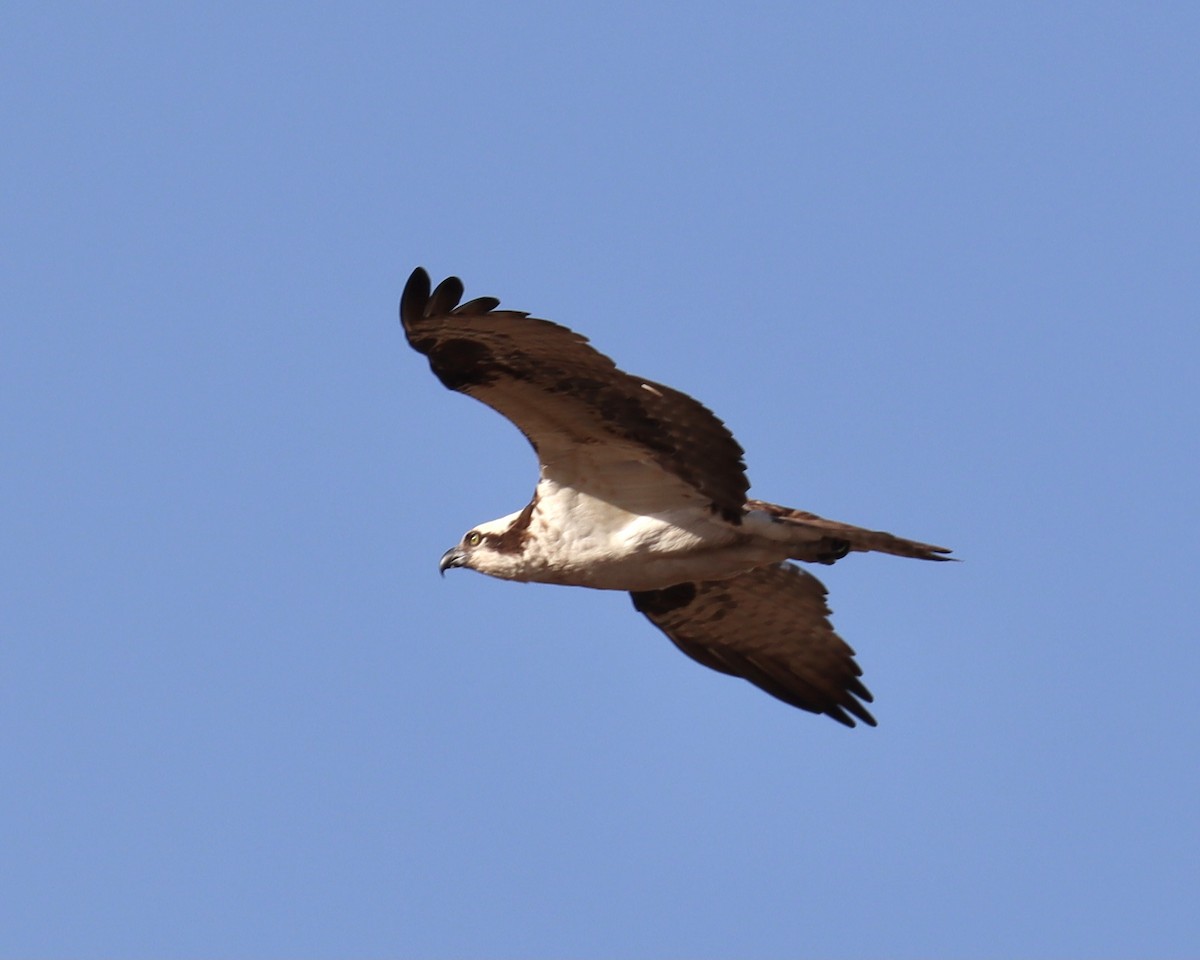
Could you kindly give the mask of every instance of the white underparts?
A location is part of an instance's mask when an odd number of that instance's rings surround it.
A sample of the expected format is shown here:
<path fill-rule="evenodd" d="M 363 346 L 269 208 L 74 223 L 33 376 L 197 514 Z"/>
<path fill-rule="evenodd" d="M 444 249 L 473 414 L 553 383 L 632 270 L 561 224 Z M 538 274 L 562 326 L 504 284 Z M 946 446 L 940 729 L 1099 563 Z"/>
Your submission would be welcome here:
<path fill-rule="evenodd" d="M 677 492 L 669 509 L 640 512 L 648 506 L 635 488 L 623 483 L 618 496 L 605 499 L 544 477 L 538 486 L 535 505 L 519 549 L 496 550 L 485 542 L 469 553 L 468 565 L 480 572 L 505 579 L 622 590 L 657 589 L 682 582 L 728 578 L 762 565 L 787 559 L 789 545 L 775 533 L 774 524 L 766 517 L 734 526 L 717 515 L 697 496 L 681 504 Z M 503 533 L 522 520 L 520 512 L 476 527 L 481 533 Z"/>

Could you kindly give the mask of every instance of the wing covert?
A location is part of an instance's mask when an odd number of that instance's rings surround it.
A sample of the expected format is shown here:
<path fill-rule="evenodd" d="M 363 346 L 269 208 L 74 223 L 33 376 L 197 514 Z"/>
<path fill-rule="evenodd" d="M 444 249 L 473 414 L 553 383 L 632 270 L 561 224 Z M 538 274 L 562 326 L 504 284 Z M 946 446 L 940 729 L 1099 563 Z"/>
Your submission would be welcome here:
<path fill-rule="evenodd" d="M 856 726 L 855 718 L 874 727 L 877 722 L 862 704 L 874 699 L 860 680 L 861 670 L 854 659 L 854 651 L 833 631 L 824 586 L 814 577 L 794 564 L 763 566 L 727 580 L 679 584 L 665 589 L 631 593 L 635 608 L 662 630 L 683 653 L 709 668 L 745 679 L 782 701 L 806 711 L 827 715 L 846 726 Z"/>

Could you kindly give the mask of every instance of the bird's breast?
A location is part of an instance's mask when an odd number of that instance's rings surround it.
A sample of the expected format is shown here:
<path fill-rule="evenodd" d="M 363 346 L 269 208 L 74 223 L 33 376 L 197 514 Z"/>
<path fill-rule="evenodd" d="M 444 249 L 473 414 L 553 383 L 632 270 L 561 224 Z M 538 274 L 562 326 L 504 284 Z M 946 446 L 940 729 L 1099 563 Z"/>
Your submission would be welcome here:
<path fill-rule="evenodd" d="M 541 495 L 531 518 L 530 533 L 522 556 L 519 579 L 624 591 L 656 589 L 686 581 L 724 579 L 761 564 L 784 559 L 780 545 L 751 538 L 705 508 L 684 507 L 653 514 L 635 514 L 597 498 L 559 488 L 549 496 Z"/>

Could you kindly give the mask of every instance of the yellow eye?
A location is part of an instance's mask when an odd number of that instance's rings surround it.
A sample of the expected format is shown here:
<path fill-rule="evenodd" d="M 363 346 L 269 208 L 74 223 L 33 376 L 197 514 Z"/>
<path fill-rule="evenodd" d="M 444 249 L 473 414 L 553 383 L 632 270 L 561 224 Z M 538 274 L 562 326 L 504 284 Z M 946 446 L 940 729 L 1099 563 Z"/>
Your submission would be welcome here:
<path fill-rule="evenodd" d="M 464 543 L 468 546 L 477 546 L 482 540 L 482 535 L 477 531 L 471 531 L 464 536 Z"/>

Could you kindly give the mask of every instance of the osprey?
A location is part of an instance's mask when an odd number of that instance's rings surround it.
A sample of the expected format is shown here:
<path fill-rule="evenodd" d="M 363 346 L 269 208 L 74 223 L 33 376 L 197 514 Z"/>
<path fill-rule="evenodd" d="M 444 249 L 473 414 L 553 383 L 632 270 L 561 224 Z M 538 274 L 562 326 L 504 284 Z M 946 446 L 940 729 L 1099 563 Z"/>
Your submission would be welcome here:
<path fill-rule="evenodd" d="M 487 296 L 459 304 L 465 287 L 453 276 L 432 289 L 427 271 L 418 267 L 407 280 L 399 313 L 410 346 L 427 357 L 433 372 L 447 388 L 475 397 L 512 421 L 532 444 L 541 473 L 531 501 L 520 511 L 476 526 L 440 558 L 440 571 L 461 566 L 503 579 L 629 591 L 635 607 L 691 658 L 712 669 L 745 679 L 783 702 L 851 726 L 877 723 L 863 704 L 874 699 L 861 681 L 853 650 L 833 631 L 822 583 L 789 560 L 831 564 L 853 551 L 873 551 L 926 560 L 945 560 L 948 549 L 821 518 L 815 514 L 749 498 L 742 449 L 722 422 L 697 400 L 667 386 L 625 373 L 578 334 L 556 323 L 497 308 L 500 301 Z"/>

